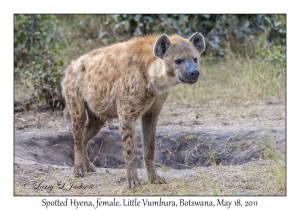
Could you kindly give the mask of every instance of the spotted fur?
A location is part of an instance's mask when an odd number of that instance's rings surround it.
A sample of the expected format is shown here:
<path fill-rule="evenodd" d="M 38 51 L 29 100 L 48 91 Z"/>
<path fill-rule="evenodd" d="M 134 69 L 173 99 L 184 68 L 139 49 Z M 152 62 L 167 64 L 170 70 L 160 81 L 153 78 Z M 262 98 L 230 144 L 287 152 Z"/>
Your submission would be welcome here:
<path fill-rule="evenodd" d="M 137 174 L 137 151 L 135 129 L 136 120 L 141 116 L 143 138 L 144 158 L 149 180 L 153 183 L 165 183 L 164 179 L 158 175 L 155 168 L 154 159 L 156 127 L 158 116 L 171 89 L 181 83 L 193 84 L 198 80 L 199 76 L 198 66 L 199 62 L 199 54 L 204 50 L 205 44 L 203 36 L 197 32 L 188 39 L 175 35 L 170 36 L 164 35 L 154 35 L 134 38 L 126 42 L 119 43 L 106 47 L 94 50 L 80 57 L 67 68 L 63 81 L 63 92 L 66 102 L 66 112 L 71 118 L 74 141 L 74 176 L 79 177 L 83 176 L 88 171 L 95 171 L 95 167 L 89 160 L 86 149 L 88 141 L 97 134 L 107 119 L 119 118 L 121 134 L 124 146 L 127 182 L 130 188 L 140 184 Z"/>

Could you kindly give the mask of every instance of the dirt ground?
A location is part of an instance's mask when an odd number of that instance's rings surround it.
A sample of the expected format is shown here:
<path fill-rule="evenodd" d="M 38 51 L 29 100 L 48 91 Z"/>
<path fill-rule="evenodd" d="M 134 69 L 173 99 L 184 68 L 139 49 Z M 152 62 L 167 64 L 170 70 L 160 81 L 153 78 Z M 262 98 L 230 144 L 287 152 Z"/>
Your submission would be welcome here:
<path fill-rule="evenodd" d="M 257 104 L 253 104 L 249 102 L 245 102 L 244 105 L 237 106 L 231 105 L 232 106 L 216 105 L 205 105 L 203 106 L 199 105 L 177 104 L 175 105 L 165 104 L 159 118 L 158 127 L 163 126 L 167 128 L 169 127 L 180 126 L 189 128 L 190 127 L 201 129 L 211 130 L 223 128 L 229 129 L 258 128 L 264 129 L 281 126 L 285 126 L 285 101 L 280 101 L 275 103 L 270 102 Z M 34 111 L 29 111 L 25 112 L 19 112 L 15 113 L 15 134 L 30 131 L 42 132 L 47 131 L 66 131 L 66 124 L 63 118 L 63 113 L 60 111 L 48 111 L 44 112 Z M 117 123 L 118 119 L 114 119 L 115 123 Z M 139 121 L 136 122 L 139 126 Z"/>
<path fill-rule="evenodd" d="M 253 104 L 249 102 L 237 106 L 213 105 L 208 106 L 179 104 L 174 105 L 166 104 L 162 111 L 158 125 L 158 135 L 171 136 L 165 140 L 161 138 L 165 142 L 172 140 L 172 136 L 177 140 L 184 136 L 184 141 L 189 142 L 198 141 L 202 143 L 206 141 L 203 132 L 213 136 L 213 147 L 206 146 L 206 152 L 213 148 L 216 152 L 207 154 L 206 160 L 210 159 L 210 164 L 190 164 L 190 169 L 186 168 L 183 170 L 175 169 L 167 165 L 160 165 L 157 171 L 167 179 L 168 184 L 160 185 L 152 185 L 147 182 L 145 169 L 139 168 L 138 172 L 142 185 L 132 190 L 126 189 L 125 172 L 123 168 L 118 169 L 98 167 L 96 173 L 90 173 L 82 179 L 77 179 L 72 176 L 72 162 L 65 165 L 61 164 L 50 164 L 31 155 L 29 159 L 25 153 L 30 150 L 31 145 L 22 147 L 22 139 L 29 139 L 34 135 L 47 133 L 59 134 L 67 131 L 62 111 L 51 111 L 41 112 L 35 111 L 19 112 L 15 113 L 15 169 L 14 173 L 15 185 L 15 195 L 285 195 L 285 183 L 270 182 L 279 166 L 277 162 L 267 158 L 273 154 L 266 152 L 271 150 L 275 153 L 286 154 L 286 130 L 285 101 L 280 101 L 275 103 L 267 103 Z M 239 158 L 244 158 L 245 161 L 232 164 L 223 164 L 217 161 L 218 147 L 223 153 L 224 157 L 233 153 Z M 232 148 L 225 150 L 232 139 L 232 135 L 237 133 L 238 143 L 234 144 Z M 101 136 L 110 132 L 106 126 L 101 132 Z M 138 121 L 137 126 L 138 137 L 140 130 Z M 156 152 L 170 150 L 171 146 L 167 148 Z M 170 157 L 176 164 L 176 154 L 175 157 Z M 225 148 L 221 137 L 225 137 Z M 188 151 L 188 146 L 181 152 Z M 249 151 L 256 154 L 249 156 Z M 247 133 L 251 134 L 250 142 Z M 250 144 L 256 144 L 254 149 Z M 245 149 L 244 148 L 246 144 L 250 145 Z M 271 140 L 265 138 L 272 136 Z M 119 131 L 111 131 L 117 134 Z M 114 123 L 118 123 L 117 118 Z M 238 146 L 243 148 L 238 150 Z M 194 158 L 194 162 L 198 160 Z"/>

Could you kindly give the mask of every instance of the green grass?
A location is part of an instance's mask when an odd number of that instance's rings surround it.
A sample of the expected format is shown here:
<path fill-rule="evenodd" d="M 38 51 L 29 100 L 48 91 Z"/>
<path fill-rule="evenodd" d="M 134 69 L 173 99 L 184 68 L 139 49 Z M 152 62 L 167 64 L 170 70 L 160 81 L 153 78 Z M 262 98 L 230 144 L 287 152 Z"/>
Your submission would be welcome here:
<path fill-rule="evenodd" d="M 260 158 L 265 160 L 270 161 L 274 164 L 268 165 L 265 170 L 267 178 L 268 177 L 269 178 L 268 187 L 271 195 L 276 195 L 280 192 L 285 192 L 286 190 L 286 160 L 285 155 L 280 152 L 277 148 L 276 143 L 276 138 L 271 136 L 263 136 L 261 140 L 260 147 Z"/>
<path fill-rule="evenodd" d="M 173 90 L 168 99 L 167 103 L 173 103 L 180 102 L 186 104 L 212 104 L 216 105 L 220 104 L 225 105 L 240 105 L 248 103 L 271 102 L 280 101 L 285 99 L 285 80 L 285 72 L 279 72 L 277 67 L 270 62 L 257 58 L 251 59 L 229 56 L 227 60 L 213 62 L 211 57 L 202 57 L 200 64 L 201 79 L 194 85 L 179 85 Z"/>

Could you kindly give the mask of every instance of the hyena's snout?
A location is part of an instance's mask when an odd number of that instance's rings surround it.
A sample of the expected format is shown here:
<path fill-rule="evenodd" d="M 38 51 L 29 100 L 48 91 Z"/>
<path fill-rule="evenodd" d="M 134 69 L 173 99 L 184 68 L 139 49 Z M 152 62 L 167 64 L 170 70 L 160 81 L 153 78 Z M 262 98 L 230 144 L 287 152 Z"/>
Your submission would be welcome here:
<path fill-rule="evenodd" d="M 189 70 L 187 74 L 189 75 L 187 77 L 192 80 L 195 80 L 196 79 L 197 81 L 200 75 L 199 71 L 196 67 L 195 69 Z"/>
<path fill-rule="evenodd" d="M 193 83 L 197 82 L 198 78 L 199 80 L 200 74 L 199 70 L 195 64 L 191 63 L 187 63 L 185 67 L 186 67 L 184 71 L 183 72 L 182 77 L 179 77 L 179 78 L 182 82 L 187 83 L 193 84 Z"/>

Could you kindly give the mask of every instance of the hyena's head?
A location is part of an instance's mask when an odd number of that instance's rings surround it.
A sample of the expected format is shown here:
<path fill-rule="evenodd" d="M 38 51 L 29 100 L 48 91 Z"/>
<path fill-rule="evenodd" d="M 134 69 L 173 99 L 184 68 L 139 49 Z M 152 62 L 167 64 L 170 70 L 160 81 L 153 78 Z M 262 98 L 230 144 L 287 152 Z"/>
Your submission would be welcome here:
<path fill-rule="evenodd" d="M 200 33 L 196 32 L 189 39 L 185 39 L 177 35 L 169 37 L 164 34 L 159 37 L 156 42 L 154 46 L 154 55 L 159 58 L 163 60 L 165 73 L 169 78 L 175 82 L 180 82 L 189 84 L 193 84 L 199 79 L 200 75 L 198 67 L 199 65 L 199 56 L 204 50 L 205 46 L 205 42 L 204 38 Z"/>

